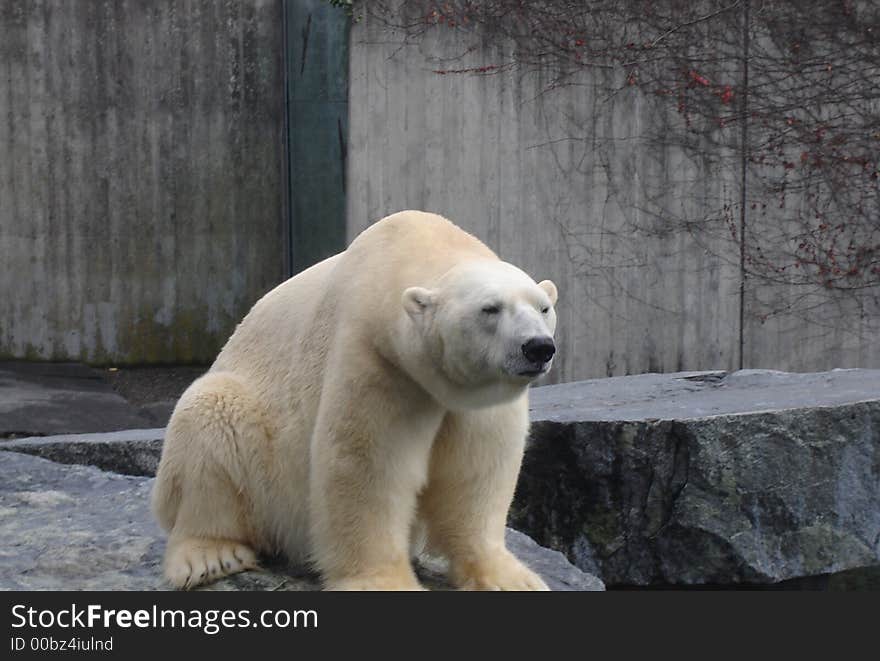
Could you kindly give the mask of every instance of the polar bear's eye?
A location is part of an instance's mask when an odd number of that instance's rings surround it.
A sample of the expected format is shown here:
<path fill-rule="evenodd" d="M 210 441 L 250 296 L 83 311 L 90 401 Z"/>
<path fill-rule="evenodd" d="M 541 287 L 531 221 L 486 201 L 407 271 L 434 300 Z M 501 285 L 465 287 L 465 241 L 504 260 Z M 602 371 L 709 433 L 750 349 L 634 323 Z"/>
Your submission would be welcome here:
<path fill-rule="evenodd" d="M 487 305 L 482 307 L 482 312 L 490 315 L 498 314 L 500 311 L 500 305 Z"/>
<path fill-rule="evenodd" d="M 547 314 L 549 311 L 549 305 L 548 307 L 544 307 L 541 309 L 541 313 L 543 314 Z"/>

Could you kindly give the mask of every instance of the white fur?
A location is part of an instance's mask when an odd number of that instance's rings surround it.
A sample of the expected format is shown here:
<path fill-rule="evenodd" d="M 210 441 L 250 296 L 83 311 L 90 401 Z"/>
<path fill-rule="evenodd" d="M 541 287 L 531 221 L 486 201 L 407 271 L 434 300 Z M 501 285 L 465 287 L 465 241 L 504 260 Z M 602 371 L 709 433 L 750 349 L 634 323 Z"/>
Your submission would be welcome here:
<path fill-rule="evenodd" d="M 361 234 L 345 252 L 321 262 L 267 293 L 242 321 L 208 373 L 185 391 L 170 420 L 153 496 L 154 512 L 169 534 L 165 574 L 175 586 L 186 587 L 254 566 L 256 552 L 283 552 L 293 561 L 311 560 L 330 589 L 419 589 L 408 554 L 416 524 L 425 528 L 430 547 L 449 557 L 453 583 L 467 589 L 547 589 L 543 582 L 504 548 L 504 525 L 516 481 L 528 426 L 527 386 L 535 374 L 523 375 L 522 345 L 533 336 L 553 336 L 557 290 L 551 281 L 537 284 L 516 267 L 503 262 L 476 239 L 437 215 L 408 211 L 385 218 Z"/>

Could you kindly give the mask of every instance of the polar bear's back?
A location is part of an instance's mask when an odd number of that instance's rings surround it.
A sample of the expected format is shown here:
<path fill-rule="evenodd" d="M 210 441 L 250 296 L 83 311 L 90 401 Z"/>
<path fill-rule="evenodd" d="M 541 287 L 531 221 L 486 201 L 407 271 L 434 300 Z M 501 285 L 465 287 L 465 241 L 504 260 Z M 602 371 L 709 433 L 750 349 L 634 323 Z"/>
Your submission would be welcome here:
<path fill-rule="evenodd" d="M 346 252 L 359 267 L 370 269 L 420 280 L 433 277 L 446 271 L 451 265 L 465 258 L 497 259 L 496 255 L 478 239 L 442 216 L 427 212 L 408 210 L 387 216 L 362 232 L 352 243 Z"/>
<path fill-rule="evenodd" d="M 244 381 L 257 396 L 268 404 L 288 409 L 294 403 L 301 405 L 306 402 L 285 401 L 287 396 L 297 397 L 304 381 L 310 381 L 320 376 L 322 362 L 333 327 L 335 306 L 328 301 L 331 277 L 342 253 L 326 259 L 280 284 L 261 298 L 240 323 L 218 356 L 210 371 L 231 372 Z"/>
<path fill-rule="evenodd" d="M 211 370 L 233 372 L 261 397 L 281 407 L 277 412 L 282 415 L 292 407 L 311 409 L 318 401 L 310 402 L 308 392 L 317 392 L 317 382 L 322 378 L 330 342 L 339 328 L 359 324 L 367 335 L 382 333 L 396 313 L 402 291 L 409 286 L 428 286 L 462 258 L 497 259 L 494 253 L 476 238 L 439 215 L 417 211 L 403 211 L 382 219 L 361 233 L 346 250 L 315 265 L 284 282 L 260 299 L 242 321 L 219 355 Z"/>

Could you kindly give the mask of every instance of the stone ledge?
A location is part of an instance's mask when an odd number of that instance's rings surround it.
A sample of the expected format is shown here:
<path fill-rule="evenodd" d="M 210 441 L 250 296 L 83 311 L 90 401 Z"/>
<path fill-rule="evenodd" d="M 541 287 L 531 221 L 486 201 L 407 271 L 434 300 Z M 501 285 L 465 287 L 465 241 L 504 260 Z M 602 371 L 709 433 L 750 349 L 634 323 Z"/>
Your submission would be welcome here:
<path fill-rule="evenodd" d="M 880 370 L 839 370 L 815 375 L 749 370 L 735 373 L 699 372 L 621 377 L 534 388 L 532 395 L 532 432 L 510 522 L 542 544 L 560 551 L 583 570 L 601 577 L 611 585 L 817 585 L 829 576 L 847 575 L 847 585 L 855 585 L 866 572 L 880 572 Z M 153 475 L 161 449 L 162 429 L 34 438 L 0 443 L 0 449 L 32 454 L 67 463 L 96 464 L 111 471 Z"/>
<path fill-rule="evenodd" d="M 551 421 L 555 422 L 685 420 L 717 416 L 835 406 L 880 399 L 880 370 L 856 369 L 840 370 L 817 373 L 790 373 L 768 370 L 746 370 L 730 373 L 722 371 L 686 372 L 605 378 L 532 388 L 530 406 L 533 421 Z"/>
<path fill-rule="evenodd" d="M 91 466 L 66 465 L 16 452 L 1 452 L 0 469 L 5 477 L 0 484 L 0 537 L 4 542 L 0 552 L 0 590 L 155 590 L 168 589 L 161 576 L 161 559 L 164 548 L 164 536 L 149 511 L 149 496 L 154 479 L 103 471 Z M 561 553 L 540 547 L 524 534 L 508 529 L 507 539 L 511 551 L 543 576 L 554 590 L 604 590 L 602 582 L 571 565 Z M 270 560 L 261 571 L 249 571 L 206 586 L 206 590 L 313 590 L 319 587 L 315 576 Z M 419 570 L 425 585 L 433 589 L 447 589 L 443 563 L 427 560 Z"/>
<path fill-rule="evenodd" d="M 114 432 L 44 436 L 17 439 L 0 444 L 0 450 L 29 454 L 65 464 L 91 465 L 107 471 L 131 475 L 150 476 L 155 475 L 161 453 L 165 428 L 135 429 Z"/>

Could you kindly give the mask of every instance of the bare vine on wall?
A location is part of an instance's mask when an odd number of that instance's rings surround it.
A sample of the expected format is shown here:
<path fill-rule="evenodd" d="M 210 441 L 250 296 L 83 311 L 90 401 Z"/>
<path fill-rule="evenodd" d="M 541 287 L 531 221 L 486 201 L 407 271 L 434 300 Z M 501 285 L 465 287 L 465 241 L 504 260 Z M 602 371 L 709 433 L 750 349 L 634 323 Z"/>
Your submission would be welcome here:
<path fill-rule="evenodd" d="M 581 82 L 585 73 L 609 95 L 633 91 L 670 118 L 661 131 L 641 137 L 676 147 L 705 168 L 717 163 L 738 171 L 740 191 L 733 199 L 695 218 L 644 202 L 641 218 L 650 218 L 641 231 L 684 232 L 695 238 L 724 235 L 736 250 L 744 279 L 793 291 L 785 306 L 790 313 L 793 301 L 838 301 L 845 296 L 876 311 L 880 297 L 880 4 L 865 0 L 686 0 L 641 1 L 501 0 L 430 2 L 423 0 L 373 1 L 361 4 L 362 10 L 418 39 L 432 30 L 455 30 L 497 45 L 500 59 L 471 66 L 445 66 L 434 71 L 438 75 L 489 75 L 536 70 L 550 73 L 545 92 Z"/>

